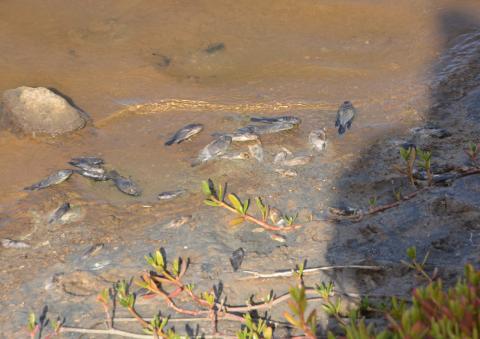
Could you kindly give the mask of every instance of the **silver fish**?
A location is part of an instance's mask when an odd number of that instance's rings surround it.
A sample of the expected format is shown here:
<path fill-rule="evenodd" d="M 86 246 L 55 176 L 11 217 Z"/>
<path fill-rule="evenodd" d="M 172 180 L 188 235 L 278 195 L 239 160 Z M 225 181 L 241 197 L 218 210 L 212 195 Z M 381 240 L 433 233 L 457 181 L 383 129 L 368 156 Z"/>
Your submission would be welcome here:
<path fill-rule="evenodd" d="M 271 123 L 281 123 L 279 122 L 285 123 L 289 123 L 294 125 L 298 125 L 301 123 L 301 119 L 297 117 L 291 116 L 278 116 L 276 117 L 251 117 L 250 121 L 254 122 Z"/>
<path fill-rule="evenodd" d="M 319 151 L 325 150 L 327 146 L 327 137 L 325 127 L 324 129 L 316 130 L 313 131 L 309 133 L 308 139 L 310 143 L 314 148 L 315 149 Z"/>
<path fill-rule="evenodd" d="M 255 141 L 259 139 L 258 135 L 245 130 L 246 131 L 238 131 L 238 130 L 232 133 L 213 133 L 212 136 L 217 138 L 218 137 L 223 135 L 227 135 L 231 137 L 233 142 Z"/>
<path fill-rule="evenodd" d="M 220 155 L 220 159 L 233 160 L 245 160 L 250 158 L 250 157 L 249 153 L 245 152 L 239 152 L 237 153 L 226 154 L 221 156 Z"/>
<path fill-rule="evenodd" d="M 278 123 L 269 124 L 263 125 L 250 125 L 240 128 L 235 132 L 240 133 L 246 133 L 246 132 L 258 135 L 275 133 L 288 130 L 293 129 L 296 125 L 290 123 L 280 122 Z"/>
<path fill-rule="evenodd" d="M 203 125 L 201 124 L 190 124 L 185 126 L 176 132 L 172 137 L 168 139 L 165 143 L 166 146 L 169 146 L 173 144 L 178 144 L 190 138 L 199 133 L 203 130 Z"/>
<path fill-rule="evenodd" d="M 280 169 L 275 169 L 275 172 L 279 174 L 283 177 L 295 177 L 299 174 L 294 170 L 290 169 L 282 169 L 278 168 Z"/>
<path fill-rule="evenodd" d="M 46 178 L 39 182 L 28 187 L 24 188 L 24 190 L 31 191 L 43 189 L 53 185 L 59 184 L 66 180 L 72 175 L 73 171 L 68 169 L 66 170 L 60 170 L 52 174 Z"/>
<path fill-rule="evenodd" d="M 108 177 L 113 180 L 114 183 L 119 190 L 124 193 L 133 196 L 140 196 L 142 192 L 139 186 L 129 178 L 124 177 L 119 174 L 118 172 L 113 170 L 108 173 Z"/>
<path fill-rule="evenodd" d="M 232 141 L 231 137 L 227 135 L 222 135 L 204 147 L 200 152 L 196 160 L 192 163 L 192 167 L 199 165 L 215 158 L 222 155 L 226 152 Z"/>
<path fill-rule="evenodd" d="M 340 135 L 344 133 L 348 128 L 349 130 L 351 126 L 353 121 L 356 114 L 356 110 L 353 105 L 350 101 L 344 101 L 346 102 L 342 103 L 337 112 L 335 127 L 338 127 L 338 132 Z"/>
<path fill-rule="evenodd" d="M 256 159 L 260 162 L 262 162 L 264 158 L 264 152 L 261 143 L 256 143 L 252 145 L 248 145 L 249 152 L 252 157 Z"/>
<path fill-rule="evenodd" d="M 105 181 L 110 179 L 105 169 L 92 167 L 90 170 L 76 170 L 75 172 L 85 177 L 98 181 Z"/>
<path fill-rule="evenodd" d="M 95 255 L 101 250 L 103 249 L 105 245 L 102 243 L 98 243 L 91 246 L 85 251 L 81 257 L 82 260 L 84 260 Z"/>
<path fill-rule="evenodd" d="M 3 247 L 8 248 L 16 248 L 14 249 L 28 248 L 31 246 L 23 242 L 9 239 L 1 239 L 0 243 L 1 243 Z"/>
<path fill-rule="evenodd" d="M 281 164 L 285 166 L 299 166 L 304 165 L 310 162 L 311 162 L 312 158 L 311 156 L 298 156 L 293 158 L 285 160 L 284 160 Z"/>
<path fill-rule="evenodd" d="M 82 157 L 72 158 L 68 163 L 73 166 L 83 169 L 88 169 L 91 167 L 98 167 L 104 164 L 104 160 L 100 158 L 93 156 L 84 156 L 86 157 Z"/>
<path fill-rule="evenodd" d="M 160 193 L 157 198 L 160 200 L 169 200 L 178 197 L 186 192 L 186 190 L 184 189 L 177 189 L 179 190 L 172 191 L 168 191 Z"/>
<path fill-rule="evenodd" d="M 48 221 L 49 224 L 51 224 L 61 219 L 70 209 L 70 203 L 66 202 L 65 202 L 54 211 Z"/>

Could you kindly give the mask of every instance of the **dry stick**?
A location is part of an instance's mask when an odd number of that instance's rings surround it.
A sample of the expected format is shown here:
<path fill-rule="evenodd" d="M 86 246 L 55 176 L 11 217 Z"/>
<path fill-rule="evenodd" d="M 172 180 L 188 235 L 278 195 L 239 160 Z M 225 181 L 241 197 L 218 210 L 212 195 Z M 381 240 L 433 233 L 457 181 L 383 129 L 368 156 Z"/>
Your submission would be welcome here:
<path fill-rule="evenodd" d="M 258 225 L 268 230 L 275 231 L 289 232 L 295 229 L 302 227 L 301 225 L 292 225 L 284 227 L 275 226 L 271 225 L 252 216 L 248 214 L 242 214 L 237 211 L 237 210 L 226 203 L 220 200 L 213 196 L 211 196 L 210 199 L 215 202 L 219 204 L 219 206 L 223 207 L 239 215 L 245 219 L 247 221 L 249 221 Z"/>
<path fill-rule="evenodd" d="M 338 265 L 334 266 L 329 266 L 315 267 L 302 270 L 304 274 L 311 273 L 319 271 L 341 269 L 349 269 L 368 270 L 379 271 L 385 269 L 381 266 L 374 266 L 352 265 Z M 241 272 L 253 275 L 253 277 L 245 277 L 240 279 L 243 280 L 264 278 L 287 277 L 293 276 L 295 274 L 295 270 L 289 270 L 281 271 L 273 273 L 264 273 L 253 271 L 245 270 Z"/>

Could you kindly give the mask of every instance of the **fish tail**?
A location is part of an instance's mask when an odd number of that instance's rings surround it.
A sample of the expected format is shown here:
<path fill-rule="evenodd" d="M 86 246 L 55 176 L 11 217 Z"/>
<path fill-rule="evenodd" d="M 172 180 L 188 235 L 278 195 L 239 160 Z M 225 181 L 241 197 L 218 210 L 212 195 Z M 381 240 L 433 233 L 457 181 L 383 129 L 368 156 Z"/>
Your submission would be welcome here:
<path fill-rule="evenodd" d="M 169 146 L 173 144 L 175 140 L 174 138 L 167 140 L 164 144 L 165 146 Z"/>
<path fill-rule="evenodd" d="M 341 135 L 345 133 L 346 129 L 345 126 L 341 125 L 340 125 L 338 129 L 338 133 Z"/>

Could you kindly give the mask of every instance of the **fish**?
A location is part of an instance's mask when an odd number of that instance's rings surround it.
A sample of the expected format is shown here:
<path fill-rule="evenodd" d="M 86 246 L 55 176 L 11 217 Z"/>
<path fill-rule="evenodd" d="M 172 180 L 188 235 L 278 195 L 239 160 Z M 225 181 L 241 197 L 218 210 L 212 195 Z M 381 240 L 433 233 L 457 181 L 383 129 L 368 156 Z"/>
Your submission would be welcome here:
<path fill-rule="evenodd" d="M 286 160 L 287 156 L 287 152 L 283 151 L 281 151 L 275 155 L 274 158 L 273 163 L 275 164 L 279 164 Z"/>
<path fill-rule="evenodd" d="M 166 227 L 167 228 L 177 228 L 182 226 L 188 222 L 192 219 L 192 216 L 190 215 L 186 215 L 188 216 L 182 216 L 178 218 L 171 220 Z"/>
<path fill-rule="evenodd" d="M 252 145 L 248 145 L 249 152 L 252 157 L 256 159 L 260 162 L 262 162 L 264 158 L 264 152 L 261 143 L 256 143 Z"/>
<path fill-rule="evenodd" d="M 183 127 L 179 130 L 171 137 L 165 142 L 165 146 L 169 146 L 175 143 L 175 144 L 179 144 L 184 141 L 188 139 L 201 132 L 202 131 L 204 126 L 202 124 L 198 124 L 194 123 L 195 124 L 190 124 Z"/>
<path fill-rule="evenodd" d="M 330 214 L 340 216 L 352 216 L 358 213 L 359 211 L 356 209 L 352 207 L 347 207 L 349 206 L 345 207 L 329 207 L 328 210 Z"/>
<path fill-rule="evenodd" d="M 231 137 L 233 142 L 234 142 L 255 141 L 259 139 L 259 135 L 256 134 L 248 131 L 249 130 L 239 131 L 238 130 L 232 133 L 213 133 L 212 136 L 216 138 L 223 135 L 227 135 Z"/>
<path fill-rule="evenodd" d="M 243 261 L 245 255 L 245 251 L 243 248 L 239 248 L 233 252 L 230 258 L 230 262 L 232 267 L 235 273 L 238 269 L 239 269 Z"/>
<path fill-rule="evenodd" d="M 109 172 L 108 171 L 108 176 L 114 183 L 119 190 L 124 193 L 128 195 L 135 196 L 140 196 L 142 192 L 140 188 L 134 181 L 129 178 L 124 177 L 120 175 L 117 171 L 113 170 Z"/>
<path fill-rule="evenodd" d="M 75 173 L 77 173 L 85 177 L 98 181 L 105 181 L 110 179 L 110 178 L 107 174 L 106 170 L 102 168 L 93 168 L 90 170 L 75 170 Z"/>
<path fill-rule="evenodd" d="M 289 123 L 284 122 L 281 122 L 277 123 L 262 125 L 250 125 L 240 128 L 236 130 L 236 133 L 246 133 L 246 132 L 258 135 L 275 133 L 292 129 L 297 126 L 296 125 Z"/>
<path fill-rule="evenodd" d="M 48 221 L 49 224 L 51 224 L 61 219 L 70 209 L 70 207 L 71 207 L 69 202 L 65 202 L 56 209 L 52 214 Z"/>
<path fill-rule="evenodd" d="M 225 49 L 225 44 L 222 42 L 218 43 L 215 43 L 211 44 L 206 48 L 203 50 L 208 54 L 212 54 L 221 51 Z"/>
<path fill-rule="evenodd" d="M 325 128 L 323 129 L 315 130 L 309 133 L 308 140 L 315 150 L 321 151 L 326 149 L 327 145 L 327 137 Z"/>
<path fill-rule="evenodd" d="M 337 112 L 335 127 L 338 127 L 338 132 L 340 135 L 344 134 L 346 130 L 351 128 L 352 123 L 356 114 L 356 110 L 353 105 L 350 101 L 346 101 L 342 103 Z"/>
<path fill-rule="evenodd" d="M 178 190 L 162 192 L 156 197 L 160 200 L 169 200 L 178 197 L 186 192 L 186 190 L 184 189 L 178 189 Z"/>
<path fill-rule="evenodd" d="M 232 141 L 231 137 L 227 135 L 222 135 L 205 146 L 200 152 L 196 160 L 192 162 L 191 166 L 194 167 L 201 164 L 213 159 L 222 155 L 226 152 L 230 145 Z"/>
<path fill-rule="evenodd" d="M 299 174 L 294 170 L 290 169 L 285 169 L 277 168 L 279 169 L 275 169 L 275 172 L 279 174 L 283 177 L 295 177 Z"/>
<path fill-rule="evenodd" d="M 304 165 L 311 162 L 312 158 L 312 156 L 298 156 L 290 159 L 284 160 L 281 164 L 285 166 L 299 166 Z"/>
<path fill-rule="evenodd" d="M 55 185 L 59 184 L 66 180 L 72 175 L 73 171 L 74 170 L 66 169 L 65 170 L 61 170 L 57 171 L 46 178 L 37 183 L 30 186 L 24 188 L 24 190 L 29 191 L 39 190 L 42 189 Z"/>
<path fill-rule="evenodd" d="M 251 116 L 250 121 L 255 122 L 270 123 L 268 124 L 275 123 L 289 123 L 294 125 L 298 125 L 301 123 L 301 119 L 297 117 L 293 116 L 278 116 L 276 117 L 252 117 Z"/>
<path fill-rule="evenodd" d="M 92 156 L 84 156 L 86 157 L 82 157 L 72 158 L 68 163 L 73 166 L 83 169 L 88 169 L 92 167 L 98 167 L 104 164 L 104 160 L 98 157 Z"/>
<path fill-rule="evenodd" d="M 3 247 L 8 248 L 16 248 L 14 249 L 28 248 L 31 246 L 23 242 L 5 238 L 6 239 L 1 239 L 0 242 L 1 243 Z"/>
<path fill-rule="evenodd" d="M 239 152 L 237 153 L 226 154 L 221 156 L 220 155 L 220 159 L 233 160 L 245 160 L 250 158 L 250 157 L 249 153 L 245 152 Z"/>
<path fill-rule="evenodd" d="M 102 243 L 98 243 L 91 246 L 85 251 L 81 257 L 82 260 L 84 260 L 95 255 L 101 250 L 103 249 L 105 245 Z"/>

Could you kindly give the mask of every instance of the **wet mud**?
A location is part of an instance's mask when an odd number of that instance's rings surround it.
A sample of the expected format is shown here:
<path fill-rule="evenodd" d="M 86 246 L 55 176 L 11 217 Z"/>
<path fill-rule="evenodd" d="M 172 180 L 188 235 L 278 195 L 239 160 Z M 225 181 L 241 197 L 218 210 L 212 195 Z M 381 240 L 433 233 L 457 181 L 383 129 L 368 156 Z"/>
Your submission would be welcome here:
<path fill-rule="evenodd" d="M 94 300 L 99 290 L 119 280 L 138 276 L 146 267 L 143 255 L 163 247 L 170 258 L 191 258 L 186 279 L 204 291 L 221 282 L 230 303 L 242 304 L 251 294 L 266 295 L 272 289 L 282 294 L 295 282 L 292 278 L 255 279 L 242 271 L 270 272 L 289 269 L 307 259 L 307 266 L 366 264 L 383 266 L 382 271 L 368 272 L 351 269 L 318 272 L 305 277 L 308 284 L 333 281 L 338 291 L 376 295 L 407 295 L 418 282 L 400 262 L 409 246 L 416 246 L 420 256 L 430 250 L 428 268 L 437 267 L 447 283 L 456 279 L 467 262 L 480 266 L 480 175 L 466 176 L 425 190 L 399 206 L 357 221 L 327 219 L 329 207 L 349 207 L 368 211 L 368 200 L 375 196 L 379 205 L 395 202 L 394 190 L 400 190 L 405 196 L 413 191 L 406 178 L 393 169 L 401 163 L 398 147 L 407 142 L 432 151 L 435 167 L 466 166 L 465 143 L 479 142 L 480 108 L 480 8 L 470 1 L 414 1 L 400 5 L 392 0 L 380 5 L 373 1 L 265 2 L 254 12 L 248 0 L 227 7 L 199 1 L 183 7 L 167 2 L 155 6 L 143 1 L 81 5 L 54 1 L 44 8 L 34 1 L 22 2 L 7 1 L 0 4 L 0 45 L 14 50 L 0 57 L 0 64 L 6 71 L 0 82 L 1 91 L 21 85 L 55 87 L 75 99 L 75 104 L 92 117 L 92 125 L 62 137 L 19 136 L 6 131 L 0 131 L 0 238 L 27 243 L 27 248 L 1 248 L 0 326 L 6 338 L 13 338 L 23 327 L 29 311 L 40 312 L 47 305 L 49 316 L 60 315 L 73 326 L 101 327 L 103 312 Z M 242 198 L 260 196 L 284 213 L 297 214 L 302 228 L 284 235 L 284 242 L 274 241 L 269 231 L 257 232 L 254 224 L 229 227 L 230 213 L 203 204 L 200 182 L 209 178 L 218 183 L 228 182 L 229 190 Z M 217 159 L 192 168 L 191 164 L 215 133 L 230 133 L 251 123 L 250 117 L 294 115 L 303 121 L 296 129 L 261 136 L 263 159 Z M 118 190 L 113 181 L 97 181 L 75 174 L 63 183 L 32 192 L 22 190 L 60 169 L 73 168 L 67 162 L 79 156 L 96 156 L 105 160 L 105 167 L 133 180 L 141 190 L 140 196 L 129 196 Z M 344 100 L 352 101 L 358 112 L 352 127 L 341 137 L 335 129 L 336 110 Z M 163 144 L 179 129 L 193 122 L 205 126 L 193 139 L 169 146 Z M 308 162 L 291 168 L 274 164 L 274 157 L 286 147 L 294 157 L 310 157 Z M 319 152 L 309 143 L 310 132 L 326 128 L 327 148 Z M 450 134 L 441 138 L 410 130 L 423 125 L 446 129 Z M 153 314 L 159 307 L 139 297 L 141 314 Z M 251 142 L 232 142 L 229 152 L 249 152 Z M 321 333 L 336 325 L 323 314 L 319 320 Z M 158 199 L 160 192 L 183 191 L 172 199 Z M 287 170 L 295 171 L 296 175 L 280 175 Z M 282 316 L 279 308 L 272 316 Z M 287 336 L 281 329 L 276 336 Z"/>

